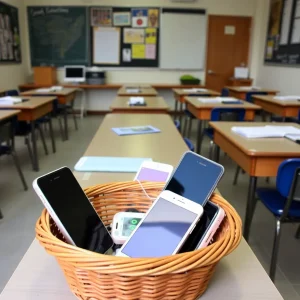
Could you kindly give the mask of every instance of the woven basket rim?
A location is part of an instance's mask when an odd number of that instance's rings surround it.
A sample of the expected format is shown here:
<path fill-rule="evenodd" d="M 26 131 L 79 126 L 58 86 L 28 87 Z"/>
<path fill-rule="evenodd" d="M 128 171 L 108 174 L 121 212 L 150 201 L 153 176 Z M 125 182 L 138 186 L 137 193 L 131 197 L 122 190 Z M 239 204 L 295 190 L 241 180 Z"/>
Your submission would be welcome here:
<path fill-rule="evenodd" d="M 49 254 L 56 257 L 61 262 L 66 262 L 75 266 L 88 270 L 97 270 L 101 269 L 101 273 L 110 274 L 114 273 L 125 274 L 127 276 L 160 275 L 171 273 L 178 273 L 185 272 L 196 267 L 206 266 L 214 264 L 234 250 L 240 243 L 242 234 L 241 233 L 242 224 L 241 219 L 234 209 L 221 195 L 214 193 L 210 200 L 219 205 L 225 210 L 228 223 L 228 231 L 219 240 L 208 246 L 198 250 L 167 256 L 156 258 L 141 258 L 119 257 L 101 254 L 77 247 L 64 242 L 52 234 L 50 223 L 50 216 L 46 209 L 43 210 L 41 215 L 36 223 L 36 237 Z M 114 191 L 138 190 L 139 185 L 133 181 L 115 182 L 105 184 L 95 185 L 84 189 L 87 195 L 99 193 L 99 190 Z M 164 183 L 143 182 L 143 188 L 158 190 L 163 187 Z"/>

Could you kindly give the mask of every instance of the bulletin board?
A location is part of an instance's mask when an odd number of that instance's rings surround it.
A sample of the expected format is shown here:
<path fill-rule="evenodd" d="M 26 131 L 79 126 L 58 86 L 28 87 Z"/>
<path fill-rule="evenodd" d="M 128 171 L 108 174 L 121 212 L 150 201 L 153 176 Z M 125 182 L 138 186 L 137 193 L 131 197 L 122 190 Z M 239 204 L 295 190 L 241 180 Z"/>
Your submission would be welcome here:
<path fill-rule="evenodd" d="M 90 8 L 91 51 L 91 65 L 107 67 L 159 67 L 159 45 L 160 23 L 160 9 L 156 7 L 147 8 L 143 7 L 128 8 L 122 7 L 104 7 L 96 6 Z"/>
<path fill-rule="evenodd" d="M 270 7 L 270 11 L 266 44 L 264 57 L 265 63 L 274 64 L 278 64 L 294 66 L 300 66 L 300 0 L 271 0 Z"/>
<path fill-rule="evenodd" d="M 21 63 L 21 55 L 20 34 L 18 13 L 18 9 L 15 7 L 2 2 L 0 2 L 0 63 L 5 63 L 9 62 L 16 63 Z"/>

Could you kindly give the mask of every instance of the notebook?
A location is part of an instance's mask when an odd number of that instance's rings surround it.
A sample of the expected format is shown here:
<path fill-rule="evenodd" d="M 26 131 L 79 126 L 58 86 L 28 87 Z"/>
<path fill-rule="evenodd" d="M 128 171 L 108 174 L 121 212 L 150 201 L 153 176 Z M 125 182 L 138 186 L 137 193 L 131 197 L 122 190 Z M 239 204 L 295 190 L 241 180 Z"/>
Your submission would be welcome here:
<path fill-rule="evenodd" d="M 127 135 L 135 135 L 142 134 L 157 133 L 161 132 L 159 129 L 154 127 L 150 125 L 146 125 L 144 126 L 125 127 L 116 128 L 112 128 L 112 129 L 116 134 L 120 136 Z"/>
<path fill-rule="evenodd" d="M 281 126 L 265 125 L 267 126 L 246 127 L 238 126 L 232 127 L 232 131 L 238 134 L 247 138 L 279 138 L 284 137 L 289 134 L 300 134 L 300 129 L 297 128 L 293 126 Z"/>
<path fill-rule="evenodd" d="M 300 100 L 300 96 L 276 96 L 272 99 L 282 101 L 295 101 L 293 100 L 297 101 Z"/>
<path fill-rule="evenodd" d="M 11 105 L 19 103 L 22 103 L 22 98 L 13 97 L 9 96 L 4 96 L 6 97 L 0 97 L 0 105 Z"/>
<path fill-rule="evenodd" d="M 84 172 L 119 172 L 134 173 L 138 171 L 141 165 L 145 161 L 152 161 L 152 158 L 141 158 L 121 157 L 89 156 L 81 157 L 74 167 L 75 171 Z"/>

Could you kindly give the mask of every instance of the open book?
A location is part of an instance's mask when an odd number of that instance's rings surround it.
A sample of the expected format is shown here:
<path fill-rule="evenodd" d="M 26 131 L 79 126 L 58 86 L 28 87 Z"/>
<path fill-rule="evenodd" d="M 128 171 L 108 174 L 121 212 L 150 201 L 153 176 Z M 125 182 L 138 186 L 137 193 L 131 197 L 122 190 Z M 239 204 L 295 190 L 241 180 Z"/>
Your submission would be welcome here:
<path fill-rule="evenodd" d="M 4 96 L 6 97 L 0 97 L 0 105 L 10 105 L 20 103 L 22 102 L 22 98 L 13 97 L 9 96 Z"/>
<path fill-rule="evenodd" d="M 277 126 L 268 125 L 264 126 L 248 127 L 238 126 L 232 127 L 232 131 L 238 134 L 247 138 L 280 138 L 290 134 L 300 134 L 300 129 L 297 128 L 293 126 Z"/>

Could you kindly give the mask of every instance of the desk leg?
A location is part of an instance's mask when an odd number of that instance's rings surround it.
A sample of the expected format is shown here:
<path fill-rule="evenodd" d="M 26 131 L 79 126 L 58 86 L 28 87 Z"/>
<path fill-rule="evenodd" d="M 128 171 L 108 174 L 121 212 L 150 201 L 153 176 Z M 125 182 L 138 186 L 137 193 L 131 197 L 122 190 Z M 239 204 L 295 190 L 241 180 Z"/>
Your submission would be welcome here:
<path fill-rule="evenodd" d="M 196 153 L 200 154 L 200 139 L 202 132 L 202 120 L 198 120 L 197 133 L 196 151 Z"/>
<path fill-rule="evenodd" d="M 65 105 L 64 112 L 64 125 L 65 129 L 64 127 L 65 135 L 65 140 L 68 140 L 68 113 L 67 108 Z"/>
<path fill-rule="evenodd" d="M 174 120 L 176 120 L 178 111 L 178 103 L 177 99 L 175 99 L 174 114 Z"/>
<path fill-rule="evenodd" d="M 181 126 L 181 134 L 183 130 L 182 121 L 182 117 L 183 107 L 183 103 L 180 102 L 179 109 L 179 118 Z"/>
<path fill-rule="evenodd" d="M 50 112 L 49 117 L 49 128 L 51 140 L 52 144 L 52 147 L 53 153 L 56 153 L 56 147 L 54 135 L 53 131 L 52 122 L 52 117 Z"/>
<path fill-rule="evenodd" d="M 243 235 L 246 241 L 248 241 L 252 219 L 255 207 L 255 193 L 257 182 L 257 177 L 253 176 L 250 176 L 250 178 L 248 190 L 248 195 L 246 211 L 244 226 L 244 231 Z"/>
<path fill-rule="evenodd" d="M 37 150 L 36 138 L 35 131 L 35 122 L 33 121 L 31 121 L 31 132 L 32 138 L 33 154 L 33 170 L 35 171 L 39 171 L 38 155 Z"/>
<path fill-rule="evenodd" d="M 215 144 L 213 148 L 215 148 L 215 152 L 214 157 L 215 162 L 219 163 L 220 153 L 220 147 L 219 146 Z"/>

